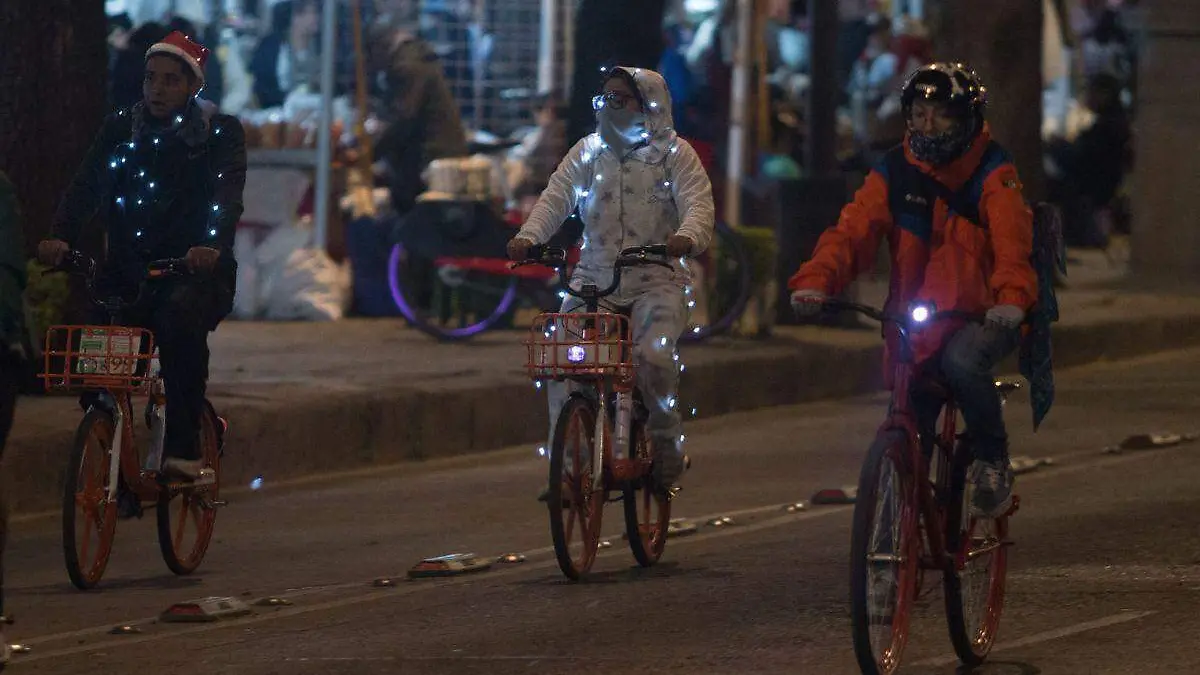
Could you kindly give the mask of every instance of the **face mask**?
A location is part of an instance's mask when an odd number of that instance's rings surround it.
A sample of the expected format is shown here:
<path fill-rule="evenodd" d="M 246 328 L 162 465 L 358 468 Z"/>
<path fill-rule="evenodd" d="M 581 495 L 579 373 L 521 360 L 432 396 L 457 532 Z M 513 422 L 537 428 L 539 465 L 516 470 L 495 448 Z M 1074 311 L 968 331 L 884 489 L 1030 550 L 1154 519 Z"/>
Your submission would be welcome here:
<path fill-rule="evenodd" d="M 604 105 L 597 113 L 598 129 L 603 141 L 623 155 L 625 151 L 646 140 L 643 136 L 645 132 L 645 114 L 629 108 L 617 109 Z"/>

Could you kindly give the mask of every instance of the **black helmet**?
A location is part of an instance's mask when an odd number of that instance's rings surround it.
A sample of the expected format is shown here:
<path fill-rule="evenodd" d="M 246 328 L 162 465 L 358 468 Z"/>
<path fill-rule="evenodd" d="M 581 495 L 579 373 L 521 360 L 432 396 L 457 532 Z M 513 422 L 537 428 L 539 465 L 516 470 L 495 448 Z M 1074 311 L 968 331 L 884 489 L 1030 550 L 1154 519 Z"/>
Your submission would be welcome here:
<path fill-rule="evenodd" d="M 965 152 L 983 127 L 985 110 L 987 102 L 987 90 L 975 72 L 960 63 L 935 63 L 921 67 L 908 76 L 902 88 L 901 101 L 904 119 L 910 119 L 912 106 L 916 100 L 945 103 L 949 112 L 961 122 L 954 131 L 945 134 L 929 135 L 913 131 L 910 136 L 910 147 L 917 158 L 937 166 L 947 163 Z"/>

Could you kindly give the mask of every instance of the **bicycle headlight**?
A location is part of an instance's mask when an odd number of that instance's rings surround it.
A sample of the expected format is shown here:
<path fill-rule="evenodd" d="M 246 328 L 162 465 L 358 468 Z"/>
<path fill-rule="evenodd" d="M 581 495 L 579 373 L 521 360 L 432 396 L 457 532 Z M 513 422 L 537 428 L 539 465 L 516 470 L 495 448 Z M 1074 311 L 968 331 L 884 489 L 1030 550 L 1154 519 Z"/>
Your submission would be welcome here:
<path fill-rule="evenodd" d="M 586 358 L 586 351 L 584 347 L 580 345 L 571 345 L 567 350 L 567 360 L 572 363 L 582 363 Z"/>
<path fill-rule="evenodd" d="M 922 324 L 928 321 L 934 313 L 935 309 L 933 305 L 921 303 L 922 304 L 915 304 L 910 307 L 910 317 L 914 324 Z"/>

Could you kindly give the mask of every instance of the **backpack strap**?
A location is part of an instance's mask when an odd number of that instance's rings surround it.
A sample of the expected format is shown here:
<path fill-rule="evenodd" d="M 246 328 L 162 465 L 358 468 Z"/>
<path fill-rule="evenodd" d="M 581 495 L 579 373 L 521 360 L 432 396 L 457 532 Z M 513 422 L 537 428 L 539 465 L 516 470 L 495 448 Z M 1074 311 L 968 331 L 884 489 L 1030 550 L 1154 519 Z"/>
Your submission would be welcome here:
<path fill-rule="evenodd" d="M 1011 159 L 1007 152 L 994 141 L 990 141 L 975 171 L 958 191 L 952 190 L 907 161 L 902 145 L 888 152 L 882 163 L 883 171 L 889 182 L 889 206 L 897 224 L 927 242 L 932 227 L 933 199 L 940 199 L 947 204 L 951 212 L 982 228 L 987 228 L 979 211 L 984 181 L 992 172 Z M 923 225 L 914 222 L 918 216 L 926 221 Z"/>

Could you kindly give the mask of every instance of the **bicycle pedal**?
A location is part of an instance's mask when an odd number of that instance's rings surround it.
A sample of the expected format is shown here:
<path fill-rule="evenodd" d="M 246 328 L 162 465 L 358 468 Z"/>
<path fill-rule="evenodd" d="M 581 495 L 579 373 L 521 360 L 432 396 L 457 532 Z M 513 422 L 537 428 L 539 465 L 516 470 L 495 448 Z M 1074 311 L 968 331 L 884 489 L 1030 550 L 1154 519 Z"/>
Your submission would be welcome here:
<path fill-rule="evenodd" d="M 228 506 L 228 501 L 216 500 L 200 499 L 201 507 L 210 510 L 216 510 Z"/>

